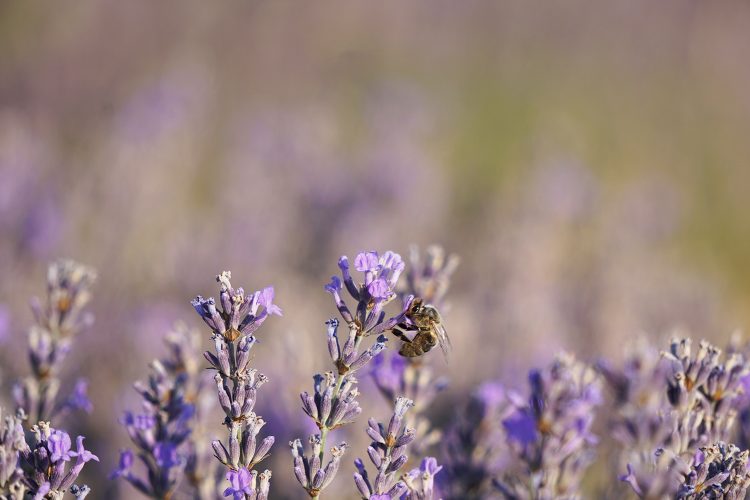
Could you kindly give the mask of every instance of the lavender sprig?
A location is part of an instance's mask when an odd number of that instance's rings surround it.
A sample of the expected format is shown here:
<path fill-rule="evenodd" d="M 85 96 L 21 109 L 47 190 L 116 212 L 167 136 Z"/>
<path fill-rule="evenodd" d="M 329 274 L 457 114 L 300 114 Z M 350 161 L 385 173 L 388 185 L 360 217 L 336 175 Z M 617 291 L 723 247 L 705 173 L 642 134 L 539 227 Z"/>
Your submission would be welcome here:
<path fill-rule="evenodd" d="M 595 407 L 602 403 L 597 375 L 589 366 L 576 360 L 570 355 L 564 354 L 559 356 L 548 369 L 541 371 L 532 371 L 529 376 L 531 392 L 527 402 L 515 401 L 515 411 L 502 422 L 506 435 L 506 441 L 514 461 L 508 465 L 501 477 L 494 482 L 499 491 L 509 499 L 577 498 L 583 474 L 593 459 L 594 446 L 597 441 L 591 430 Z"/>
<path fill-rule="evenodd" d="M 72 395 L 64 400 L 58 400 L 60 381 L 58 377 L 63 360 L 70 351 L 74 337 L 93 322 L 93 316 L 84 310 L 91 298 L 90 289 L 96 278 L 96 272 L 90 268 L 70 260 L 60 260 L 49 265 L 47 276 L 47 294 L 44 301 L 34 297 L 31 304 L 36 323 L 29 330 L 29 356 L 32 374 L 14 387 L 14 398 L 18 407 L 23 409 L 32 422 L 45 421 L 64 412 L 77 409 L 91 411 L 91 404 L 86 395 L 86 381 L 78 381 Z"/>
<path fill-rule="evenodd" d="M 252 469 L 267 456 L 274 442 L 274 436 L 265 437 L 259 444 L 258 437 L 265 421 L 253 412 L 258 389 L 268 381 L 267 377 L 249 366 L 250 352 L 256 342 L 254 334 L 269 315 L 281 315 L 281 309 L 273 303 L 274 291 L 271 286 L 246 296 L 242 288 L 233 288 L 230 282 L 231 273 L 226 271 L 217 276 L 220 287 L 219 311 L 213 298 L 205 299 L 199 295 L 191 304 L 212 330 L 215 352 L 206 351 L 204 355 L 216 373 L 214 377 L 220 405 L 225 414 L 224 424 L 229 432 L 226 444 L 216 439 L 212 444 L 215 456 L 227 469 L 226 478 L 231 485 L 223 492 L 225 496 L 232 496 L 236 499 L 267 499 L 271 473 L 268 469 L 259 475 Z"/>
<path fill-rule="evenodd" d="M 378 471 L 371 481 L 362 460 L 358 459 L 354 462 L 357 470 L 354 474 L 355 483 L 360 494 L 363 499 L 391 500 L 401 498 L 409 489 L 406 482 L 397 477 L 397 473 L 406 463 L 408 459 L 406 452 L 408 445 L 415 439 L 415 430 L 403 425 L 406 412 L 413 406 L 413 402 L 407 398 L 402 397 L 397 399 L 394 405 L 394 412 L 387 426 L 377 423 L 373 418 L 368 421 L 367 435 L 373 440 L 367 450 L 369 458 Z"/>
<path fill-rule="evenodd" d="M 396 297 L 395 289 L 398 279 L 404 268 L 404 264 L 399 255 L 389 251 L 380 256 L 375 252 L 361 252 L 355 259 L 355 269 L 365 274 L 362 283 L 355 282 L 350 272 L 348 259 L 344 255 L 339 261 L 343 281 L 334 275 L 324 289 L 333 295 L 337 308 L 348 326 L 348 334 L 342 345 L 338 332 L 339 322 L 336 318 L 327 321 L 327 346 L 335 371 L 314 375 L 314 393 L 301 392 L 302 407 L 321 432 L 309 438 L 311 455 L 305 456 L 300 438 L 290 442 L 295 476 L 311 498 L 319 498 L 322 490 L 330 484 L 338 470 L 341 457 L 346 449 L 346 442 L 330 449 L 331 459 L 325 463 L 325 448 L 329 432 L 354 421 L 361 411 L 357 398 L 359 394 L 355 374 L 381 353 L 386 347 L 387 338 L 381 334 L 405 319 L 405 309 L 388 319 L 384 307 Z M 344 285 L 348 292 L 358 303 L 353 315 L 341 295 Z M 366 349 L 359 351 L 364 337 L 377 334 L 375 342 Z"/>
<path fill-rule="evenodd" d="M 76 440 L 76 449 L 73 450 L 70 436 L 64 431 L 52 428 L 48 422 L 40 422 L 31 429 L 30 438 L 34 438 L 29 445 L 24 436 L 21 417 L 7 417 L 0 425 L 0 497 L 5 498 L 62 499 L 66 491 L 70 491 L 77 499 L 83 499 L 91 490 L 86 486 L 73 485 L 86 463 L 92 460 L 99 461 L 98 457 L 83 447 L 84 436 L 78 436 Z"/>
<path fill-rule="evenodd" d="M 213 477 L 207 464 L 203 464 L 205 477 L 197 474 L 195 470 L 198 459 L 192 430 L 196 417 L 195 406 L 189 402 L 196 399 L 202 387 L 195 354 L 191 349 L 191 340 L 198 335 L 178 325 L 165 340 L 170 354 L 163 359 L 152 361 L 148 383 L 137 382 L 134 386 L 142 398 L 142 413 L 127 412 L 121 422 L 125 427 L 135 448 L 138 457 L 145 467 L 147 472 L 142 478 L 132 470 L 135 454 L 130 449 L 122 450 L 118 468 L 112 473 L 111 478 L 122 478 L 142 493 L 152 498 L 171 498 L 186 474 L 197 498 L 210 498 L 214 493 L 208 489 L 214 488 Z"/>

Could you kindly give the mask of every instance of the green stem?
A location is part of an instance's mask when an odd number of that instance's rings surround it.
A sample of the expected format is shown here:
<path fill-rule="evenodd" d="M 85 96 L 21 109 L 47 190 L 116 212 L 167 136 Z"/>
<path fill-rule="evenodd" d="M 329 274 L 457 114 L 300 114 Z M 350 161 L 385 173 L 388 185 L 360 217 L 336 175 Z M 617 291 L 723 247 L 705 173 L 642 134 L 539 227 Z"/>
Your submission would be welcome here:
<path fill-rule="evenodd" d="M 325 423 L 321 429 L 321 438 L 320 445 L 321 445 L 319 457 L 322 465 L 324 462 L 325 447 L 328 434 L 330 430 Z M 337 376 L 334 392 L 332 396 L 332 402 L 337 400 L 344 379 L 348 372 L 346 373 L 339 373 Z M 354 351 L 357 351 L 364 336 L 358 334 L 355 341 Z M 315 495 L 311 497 L 315 500 L 318 500 L 320 496 L 320 491 Z"/>

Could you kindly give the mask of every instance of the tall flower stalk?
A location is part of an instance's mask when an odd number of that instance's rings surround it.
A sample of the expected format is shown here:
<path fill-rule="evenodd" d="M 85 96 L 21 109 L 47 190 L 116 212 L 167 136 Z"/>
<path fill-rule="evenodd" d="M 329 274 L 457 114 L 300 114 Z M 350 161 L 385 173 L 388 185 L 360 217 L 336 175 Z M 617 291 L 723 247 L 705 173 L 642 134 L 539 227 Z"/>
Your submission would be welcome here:
<path fill-rule="evenodd" d="M 215 497 L 214 473 L 199 453 L 202 444 L 196 442 L 201 436 L 195 436 L 197 415 L 195 402 L 203 388 L 197 356 L 192 344 L 198 333 L 179 325 L 166 338 L 168 355 L 151 363 L 151 372 L 147 383 L 137 382 L 135 388 L 142 398 L 142 413 L 127 412 L 122 420 L 135 449 L 135 454 L 131 449 L 122 450 L 118 468 L 112 473 L 112 477 L 122 478 L 143 494 L 152 498 L 165 499 L 171 498 L 185 477 L 185 487 L 193 498 L 206 499 Z M 146 474 L 140 475 L 133 471 L 135 455 L 146 469 Z"/>
<path fill-rule="evenodd" d="M 220 287 L 219 309 L 214 298 L 205 299 L 198 295 L 191 304 L 211 329 L 215 352 L 206 351 L 204 355 L 215 372 L 214 380 L 216 384 L 219 403 L 225 415 L 224 423 L 228 434 L 226 441 L 214 440 L 212 445 L 215 456 L 226 469 L 226 478 L 230 485 L 224 490 L 224 496 L 231 496 L 236 500 L 244 499 L 261 500 L 267 498 L 270 485 L 271 471 L 266 470 L 259 474 L 253 469 L 267 457 L 275 439 L 271 435 L 259 441 L 259 434 L 266 422 L 253 412 L 258 389 L 268 381 L 267 377 L 249 365 L 251 350 L 257 342 L 254 334 L 270 315 L 282 315 L 281 309 L 273 303 L 274 291 L 271 286 L 246 296 L 243 288 L 233 288 L 230 281 L 232 273 L 225 271 L 216 277 Z"/>
<path fill-rule="evenodd" d="M 321 493 L 334 479 L 347 446 L 345 442 L 331 448 L 329 461 L 324 460 L 329 432 L 350 423 L 362 412 L 357 399 L 359 394 L 355 374 L 386 348 L 386 337 L 382 334 L 404 320 L 406 307 L 399 313 L 388 318 L 384 307 L 396 297 L 395 287 L 405 266 L 399 254 L 388 251 L 381 255 L 375 252 L 361 252 L 354 260 L 355 270 L 363 274 L 363 280 L 356 283 L 352 276 L 348 259 L 344 255 L 338 262 L 343 277 L 333 276 L 325 288 L 332 296 L 339 312 L 349 330 L 342 345 L 338 332 L 339 321 L 333 318 L 327 322 L 327 346 L 334 370 L 314 376 L 314 393 L 302 392 L 301 397 L 303 410 L 313 421 L 321 432 L 309 437 L 310 455 L 305 455 L 301 439 L 290 442 L 295 476 L 311 498 L 320 498 Z M 344 287 L 357 304 L 353 313 L 342 296 Z M 363 340 L 374 335 L 377 339 L 365 350 L 360 349 Z"/>
<path fill-rule="evenodd" d="M 91 299 L 91 287 L 96 278 L 95 270 L 71 260 L 59 260 L 49 266 L 47 274 L 47 293 L 44 299 L 33 298 L 31 305 L 36 323 L 29 330 L 29 357 L 32 374 L 14 387 L 14 398 L 17 406 L 25 411 L 31 422 L 46 421 L 68 411 L 81 409 L 90 412 L 92 408 L 86 394 L 87 383 L 82 379 L 77 382 L 72 393 L 65 399 L 59 399 L 60 385 L 59 373 L 66 355 L 70 352 L 75 336 L 93 323 L 93 315 L 84 309 Z"/>

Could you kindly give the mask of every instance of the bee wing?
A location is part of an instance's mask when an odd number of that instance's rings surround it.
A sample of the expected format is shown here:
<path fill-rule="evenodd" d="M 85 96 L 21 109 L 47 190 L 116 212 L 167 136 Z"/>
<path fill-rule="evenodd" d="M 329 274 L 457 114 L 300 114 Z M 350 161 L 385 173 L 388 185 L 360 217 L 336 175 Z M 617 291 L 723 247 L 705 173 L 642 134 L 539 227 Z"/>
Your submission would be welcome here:
<path fill-rule="evenodd" d="M 447 361 L 450 352 L 452 348 L 452 344 L 445 328 L 442 323 L 438 323 L 440 324 L 435 325 L 435 330 L 437 334 L 439 344 Z"/>

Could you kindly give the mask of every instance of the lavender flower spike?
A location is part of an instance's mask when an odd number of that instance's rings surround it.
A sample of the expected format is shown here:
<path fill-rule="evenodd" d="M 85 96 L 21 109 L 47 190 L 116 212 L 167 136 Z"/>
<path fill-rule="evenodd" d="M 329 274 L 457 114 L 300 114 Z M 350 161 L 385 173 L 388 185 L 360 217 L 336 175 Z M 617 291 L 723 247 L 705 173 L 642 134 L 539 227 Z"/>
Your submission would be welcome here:
<path fill-rule="evenodd" d="M 597 374 L 589 366 L 574 359 L 571 355 L 564 354 L 557 357 L 551 366 L 544 370 L 530 372 L 529 379 L 531 393 L 526 403 L 513 396 L 513 411 L 502 422 L 510 455 L 513 459 L 502 476 L 495 481 L 495 486 L 507 498 L 530 499 L 534 498 L 573 497 L 578 495 L 584 472 L 593 459 L 593 452 L 597 439 L 591 431 L 595 407 L 602 403 Z M 520 469 L 523 473 L 512 473 Z"/>
<path fill-rule="evenodd" d="M 177 326 L 167 340 L 171 356 L 151 362 L 151 372 L 147 383 L 137 382 L 134 386 L 142 399 L 142 413 L 126 412 L 121 422 L 125 427 L 139 458 L 146 468 L 146 474 L 138 475 L 132 469 L 135 454 L 129 450 L 122 450 L 118 468 L 111 474 L 111 478 L 122 478 L 143 494 L 153 498 L 167 498 L 173 495 L 184 476 L 188 476 L 190 485 L 196 490 L 195 498 L 208 498 L 204 481 L 213 487 L 213 479 L 202 479 L 191 470 L 186 471 L 187 467 L 194 467 L 198 460 L 192 434 L 196 411 L 191 401 L 196 399 L 201 385 L 196 356 L 190 352 L 190 339 L 198 334 Z M 204 473 L 211 478 L 214 474 L 208 468 Z"/>
<path fill-rule="evenodd" d="M 334 275 L 325 288 L 333 297 L 340 314 L 351 330 L 356 330 L 358 335 L 377 335 L 391 328 L 403 320 L 406 307 L 401 313 L 386 320 L 384 307 L 396 297 L 396 288 L 399 278 L 406 265 L 397 253 L 388 251 L 381 255 L 374 251 L 362 252 L 355 257 L 354 264 L 355 270 L 363 274 L 361 281 L 355 281 L 350 271 L 350 265 L 347 256 L 340 257 L 339 264 L 343 280 Z M 343 287 L 358 304 L 352 313 L 342 295 Z"/>
<path fill-rule="evenodd" d="M 245 495 L 250 498 L 266 498 L 270 483 L 271 471 L 265 471 L 259 475 L 252 469 L 266 458 L 274 442 L 274 436 L 268 436 L 260 441 L 259 434 L 266 422 L 253 412 L 258 389 L 268 381 L 267 377 L 249 366 L 250 352 L 257 340 L 253 335 L 270 315 L 282 315 L 281 309 L 273 303 L 274 293 L 272 286 L 246 296 L 242 288 L 234 288 L 230 281 L 232 273 L 225 271 L 216 277 L 220 287 L 218 308 L 214 298 L 205 299 L 199 296 L 192 301 L 193 306 L 213 332 L 214 352 L 207 351 L 203 354 L 213 368 L 219 404 L 225 415 L 224 424 L 229 434 L 225 442 L 215 440 L 212 444 L 215 458 L 227 469 L 226 477 L 231 485 L 223 492 L 227 496 Z"/>
<path fill-rule="evenodd" d="M 356 459 L 355 464 L 357 470 L 354 474 L 355 484 L 362 498 L 366 500 L 376 498 L 400 499 L 408 490 L 407 483 L 397 477 L 397 473 L 408 460 L 406 453 L 407 448 L 414 438 L 414 429 L 402 426 L 406 412 L 413 406 L 413 402 L 406 398 L 398 398 L 394 406 L 394 412 L 387 426 L 377 423 L 372 418 L 368 423 L 367 433 L 373 440 L 367 451 L 370 459 L 377 471 L 375 476 L 371 481 L 361 459 Z"/>
<path fill-rule="evenodd" d="M 321 433 L 309 437 L 311 455 L 306 456 L 300 439 L 290 442 L 294 471 L 298 481 L 311 497 L 317 499 L 324 488 L 330 484 L 338 470 L 341 458 L 346 448 L 345 443 L 330 449 L 331 459 L 325 462 L 326 442 L 330 431 L 354 421 L 361 411 L 357 398 L 359 394 L 355 375 L 385 350 L 387 339 L 382 333 L 403 321 L 408 302 L 401 312 L 388 319 L 384 307 L 396 297 L 395 288 L 399 277 L 405 266 L 399 255 L 389 251 L 381 255 L 375 252 L 361 252 L 354 260 L 355 270 L 363 274 L 362 282 L 355 282 L 351 274 L 349 261 L 345 256 L 338 260 L 343 279 L 334 276 L 325 288 L 333 297 L 337 308 L 348 327 L 348 332 L 344 338 L 339 337 L 339 321 L 333 318 L 326 322 L 326 343 L 334 369 L 323 374 L 319 373 L 313 377 L 314 383 L 312 395 L 306 391 L 300 394 L 303 411 L 311 418 Z M 342 296 L 344 287 L 357 304 L 353 313 Z M 365 349 L 360 348 L 364 337 L 376 335 L 375 341 Z"/>
<path fill-rule="evenodd" d="M 25 411 L 32 421 L 46 420 L 59 414 L 74 409 L 83 409 L 90 412 L 91 404 L 85 393 L 86 384 L 79 381 L 72 396 L 62 401 L 57 400 L 60 384 L 58 377 L 63 360 L 72 347 L 73 338 L 82 330 L 92 324 L 93 316 L 84 310 L 91 298 L 90 290 L 96 278 L 96 273 L 92 269 L 71 260 L 60 260 L 49 265 L 47 276 L 47 294 L 44 301 L 34 297 L 31 306 L 36 320 L 29 332 L 29 356 L 32 374 L 14 387 L 14 396 L 17 406 Z"/>
<path fill-rule="evenodd" d="M 25 447 L 20 451 L 18 463 L 22 471 L 22 481 L 21 490 L 34 498 L 61 498 L 68 489 L 79 498 L 84 498 L 89 491 L 88 486 L 76 487 L 74 483 L 88 461 L 99 461 L 98 457 L 84 447 L 82 435 L 76 438 L 76 450 L 71 450 L 71 438 L 66 432 L 52 428 L 48 422 L 40 422 L 32 428 L 34 440 L 33 444 Z"/>

